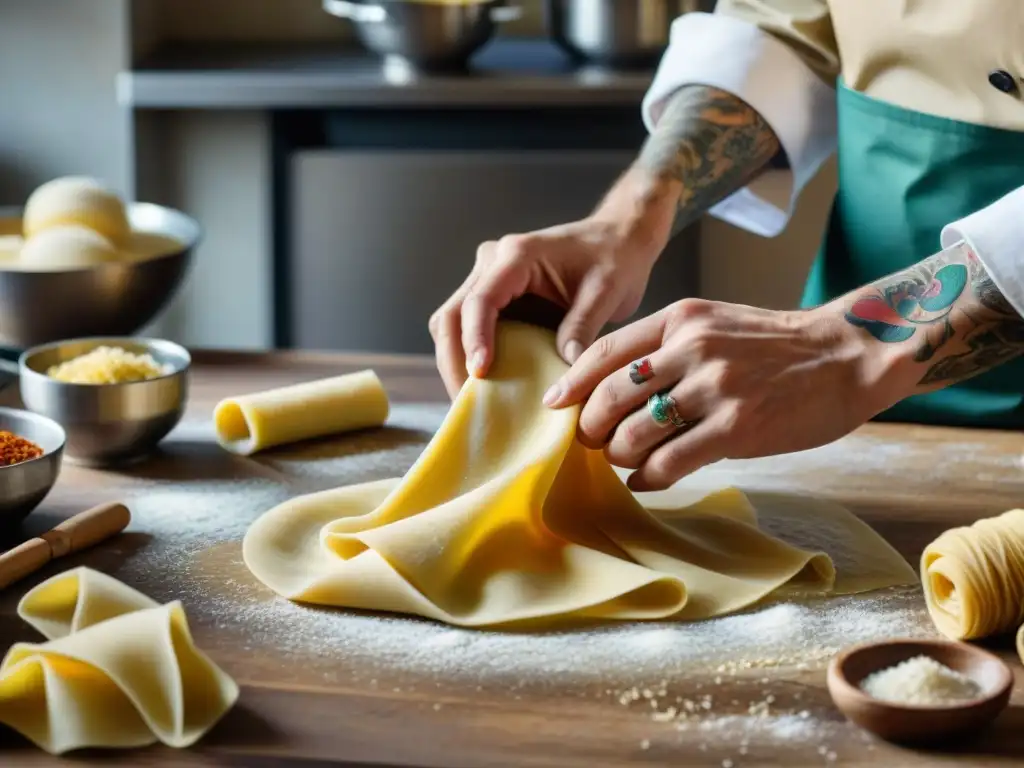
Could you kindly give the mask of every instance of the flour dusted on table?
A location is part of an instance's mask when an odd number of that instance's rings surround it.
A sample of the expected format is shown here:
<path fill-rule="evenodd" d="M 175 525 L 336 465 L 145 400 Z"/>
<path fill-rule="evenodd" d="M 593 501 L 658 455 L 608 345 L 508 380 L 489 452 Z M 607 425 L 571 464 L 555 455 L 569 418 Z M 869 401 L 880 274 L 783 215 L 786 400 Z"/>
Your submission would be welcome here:
<path fill-rule="evenodd" d="M 209 421 L 185 420 L 163 445 L 165 457 L 128 472 L 125 501 L 134 512 L 130 531 L 149 538 L 114 540 L 107 547 L 119 577 L 160 601 L 182 598 L 199 641 L 214 648 L 222 637 L 236 655 L 278 660 L 306 684 L 341 683 L 370 690 L 415 689 L 426 692 L 426 706 L 445 706 L 444 689 L 504 691 L 510 701 L 553 687 L 568 696 L 599 697 L 609 706 L 627 707 L 648 720 L 650 741 L 684 737 L 711 749 L 726 750 L 738 767 L 744 764 L 746 745 L 732 738 L 739 728 L 753 740 L 804 743 L 805 756 L 825 746 L 817 761 L 824 764 L 844 724 L 819 717 L 826 701 L 767 702 L 781 691 L 766 676 L 819 674 L 831 656 L 849 644 L 895 637 L 934 637 L 933 629 L 916 587 L 897 588 L 852 597 L 800 600 L 785 596 L 731 616 L 691 624 L 668 621 L 609 625 L 549 634 L 468 631 L 416 619 L 310 608 L 274 596 L 255 581 L 241 562 L 241 537 L 253 519 L 283 499 L 343 483 L 399 476 L 413 463 L 445 415 L 446 407 L 432 404 L 396 404 L 385 429 L 273 451 L 251 460 L 233 456 L 217 447 Z M 827 522 L 815 521 L 815 511 L 828 503 L 762 491 L 786 486 L 780 481 L 751 489 L 750 495 L 765 529 L 802 547 L 825 549 L 835 560 L 842 580 L 848 572 L 871 573 L 872 553 L 849 549 Z M 815 472 L 843 473 L 844 454 L 856 455 L 869 447 L 862 438 L 846 438 L 845 446 L 778 460 L 792 466 L 804 461 Z M 695 485 L 718 487 L 743 479 L 717 468 L 693 476 Z M 187 456 L 200 476 L 172 481 L 174 463 Z M 750 696 L 722 697 L 723 686 L 742 680 L 752 683 Z M 684 703 L 711 694 L 709 708 L 680 719 Z M 665 681 L 667 692 L 654 709 L 641 693 L 644 687 L 656 692 Z M 684 690 L 694 676 L 708 681 L 700 691 Z M 619 701 L 633 687 L 641 691 L 639 701 Z"/>
<path fill-rule="evenodd" d="M 168 482 L 161 472 L 136 470 L 125 498 L 134 514 L 130 531 L 151 535 L 145 545 L 129 555 L 118 573 L 159 599 L 168 599 L 161 574 L 175 571 L 185 583 L 174 589 L 192 591 L 187 603 L 198 624 L 207 621 L 250 637 L 252 646 L 291 652 L 335 665 L 338 658 L 350 659 L 364 670 L 402 669 L 431 676 L 459 676 L 506 682 L 511 678 L 538 676 L 553 680 L 595 680 L 611 675 L 624 685 L 699 665 L 726 675 L 761 666 L 819 664 L 848 643 L 895 636 L 932 636 L 924 608 L 909 612 L 902 607 L 907 590 L 889 590 L 860 597 L 773 603 L 735 615 L 700 623 L 650 622 L 555 634 L 529 635 L 465 631 L 417 620 L 314 609 L 271 598 L 241 564 L 240 539 L 253 519 L 283 499 L 345 482 L 395 476 L 407 470 L 446 414 L 446 407 L 433 404 L 395 404 L 387 428 L 273 452 L 253 460 L 224 453 L 215 444 L 210 424 L 186 420 L 163 445 L 170 463 L 179 452 L 202 457 L 203 476 Z M 801 547 L 823 549 L 835 559 L 841 581 L 851 572 L 870 574 L 872 553 L 850 550 L 829 524 L 828 502 L 751 491 L 761 524 L 769 531 Z M 217 557 L 203 557 L 215 548 Z"/>
<path fill-rule="evenodd" d="M 339 684 L 371 694 L 403 691 L 437 709 L 445 707 L 449 693 L 459 702 L 483 689 L 515 706 L 520 700 L 550 692 L 571 699 L 591 699 L 629 712 L 647 723 L 644 739 L 653 743 L 683 739 L 712 753 L 730 754 L 738 767 L 757 756 L 767 744 L 784 745 L 801 765 L 822 746 L 821 758 L 836 760 L 836 743 L 858 737 L 844 721 L 831 716 L 825 692 L 783 681 L 821 675 L 830 658 L 848 644 L 898 637 L 929 638 L 935 636 L 916 587 L 895 588 L 860 596 L 766 604 L 742 613 L 699 622 L 620 623 L 583 630 L 538 634 L 460 629 L 413 618 L 369 615 L 306 607 L 269 594 L 244 569 L 237 547 L 210 559 L 219 563 L 214 569 L 198 558 L 185 576 L 195 591 L 196 625 L 216 627 L 217 634 L 235 637 L 231 650 L 263 661 L 276 658 L 302 685 Z"/>
<path fill-rule="evenodd" d="M 228 566 L 207 567 L 198 559 L 186 575 L 196 591 L 197 622 L 203 613 L 222 630 L 234 632 L 253 652 L 266 648 L 299 660 L 311 670 L 343 669 L 357 682 L 379 679 L 393 673 L 425 681 L 472 682 L 507 688 L 605 684 L 611 687 L 644 687 L 680 675 L 705 674 L 725 680 L 744 675 L 756 679 L 772 668 L 819 669 L 839 650 L 849 644 L 892 637 L 933 637 L 925 609 L 906 609 L 909 595 L 919 600 L 919 590 L 898 588 L 859 597 L 841 597 L 797 603 L 781 602 L 720 618 L 697 622 L 644 622 L 604 625 L 584 630 L 536 633 L 465 630 L 419 619 L 353 613 L 303 606 L 269 594 L 246 573 L 236 550 Z"/>

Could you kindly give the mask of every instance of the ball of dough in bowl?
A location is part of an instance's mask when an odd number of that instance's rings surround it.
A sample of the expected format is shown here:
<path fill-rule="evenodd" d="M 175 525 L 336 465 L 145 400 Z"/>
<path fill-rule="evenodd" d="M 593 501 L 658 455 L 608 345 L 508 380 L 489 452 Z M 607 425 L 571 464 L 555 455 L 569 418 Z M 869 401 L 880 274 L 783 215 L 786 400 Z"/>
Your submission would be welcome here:
<path fill-rule="evenodd" d="M 0 264 L 6 262 L 8 263 L 17 261 L 20 251 L 24 243 L 24 239 L 19 235 L 0 235 Z"/>
<path fill-rule="evenodd" d="M 118 260 L 118 252 L 110 241 L 92 229 L 78 225 L 66 225 L 48 229 L 26 240 L 20 251 L 19 263 L 22 267 L 29 270 L 52 271 L 92 267 Z"/>
<path fill-rule="evenodd" d="M 124 204 L 120 197 L 96 180 L 84 177 L 64 177 L 47 182 L 36 189 L 29 198 L 26 204 L 23 217 L 23 230 L 26 238 L 31 238 L 50 228 L 73 224 L 91 228 L 115 244 L 126 241 L 130 231 Z"/>

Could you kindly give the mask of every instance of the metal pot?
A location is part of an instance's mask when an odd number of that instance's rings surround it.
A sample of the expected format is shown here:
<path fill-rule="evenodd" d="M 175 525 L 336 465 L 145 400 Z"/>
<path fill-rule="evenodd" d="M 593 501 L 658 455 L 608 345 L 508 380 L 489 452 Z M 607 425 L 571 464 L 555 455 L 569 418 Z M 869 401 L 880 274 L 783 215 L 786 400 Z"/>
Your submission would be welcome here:
<path fill-rule="evenodd" d="M 323 9 L 334 16 L 350 19 L 354 24 L 359 38 L 366 47 L 385 56 L 387 62 L 396 62 L 423 70 L 462 69 L 474 54 L 492 38 L 496 24 L 518 18 L 522 14 L 519 6 L 506 6 L 504 0 L 486 0 L 464 3 L 394 0 L 375 0 L 371 2 L 355 2 L 351 0 L 323 0 Z"/>
<path fill-rule="evenodd" d="M 612 66 L 650 66 L 656 64 L 668 44 L 671 25 L 675 18 L 687 12 L 713 10 L 715 0 L 546 0 L 545 7 L 549 34 L 564 49 L 577 58 Z"/>

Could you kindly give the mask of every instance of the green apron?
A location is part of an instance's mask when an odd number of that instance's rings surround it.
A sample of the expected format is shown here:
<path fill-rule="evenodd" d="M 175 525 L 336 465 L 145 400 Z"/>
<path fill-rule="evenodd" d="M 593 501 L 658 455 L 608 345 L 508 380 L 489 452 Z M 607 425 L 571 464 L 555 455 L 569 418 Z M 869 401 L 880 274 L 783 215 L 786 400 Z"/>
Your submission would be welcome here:
<path fill-rule="evenodd" d="M 902 109 L 854 91 L 838 84 L 838 188 L 823 246 L 810 272 L 801 305 L 816 306 L 915 263 L 940 250 L 939 237 L 943 226 L 987 206 L 1024 183 L 1024 133 L 960 122 Z M 962 426 L 1024 428 L 1024 358 L 1018 358 L 990 371 L 939 391 L 909 397 L 877 417 L 881 420 Z"/>

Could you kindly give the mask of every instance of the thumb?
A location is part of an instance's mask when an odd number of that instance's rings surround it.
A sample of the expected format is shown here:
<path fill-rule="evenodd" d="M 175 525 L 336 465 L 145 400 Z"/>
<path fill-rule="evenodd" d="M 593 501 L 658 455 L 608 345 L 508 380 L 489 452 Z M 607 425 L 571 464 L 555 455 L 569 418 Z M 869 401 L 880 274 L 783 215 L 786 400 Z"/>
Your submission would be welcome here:
<path fill-rule="evenodd" d="M 494 264 L 472 287 L 462 305 L 462 342 L 470 375 L 485 376 L 493 357 L 495 330 L 499 314 L 512 300 L 522 295 L 528 286 L 529 272 L 520 261 L 505 258 Z"/>
<path fill-rule="evenodd" d="M 593 343 L 616 309 L 616 301 L 614 297 L 614 286 L 611 278 L 603 274 L 590 273 L 582 281 L 576 296 L 557 332 L 557 346 L 564 359 L 571 364 L 575 363 L 584 350 Z"/>

